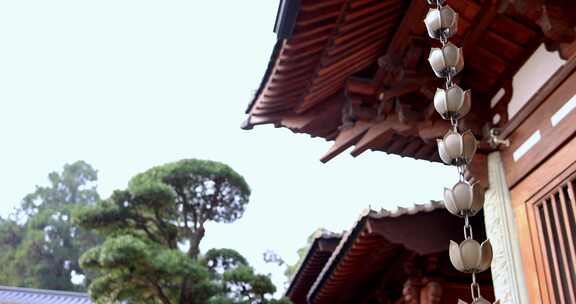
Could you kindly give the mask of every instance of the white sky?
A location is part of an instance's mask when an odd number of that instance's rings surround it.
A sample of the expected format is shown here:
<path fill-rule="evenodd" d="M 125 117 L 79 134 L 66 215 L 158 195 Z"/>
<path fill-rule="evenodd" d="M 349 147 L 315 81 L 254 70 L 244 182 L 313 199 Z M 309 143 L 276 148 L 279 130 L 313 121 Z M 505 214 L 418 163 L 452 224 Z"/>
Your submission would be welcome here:
<path fill-rule="evenodd" d="M 63 164 L 83 159 L 99 170 L 99 192 L 107 197 L 112 190 L 125 187 L 131 176 L 152 166 L 184 158 L 201 158 L 221 161 L 230 165 L 247 179 L 254 192 L 245 216 L 232 225 L 209 225 L 203 248 L 228 247 L 240 250 L 260 272 L 272 272 L 277 283 L 283 281 L 282 269 L 262 263 L 262 253 L 270 248 L 292 264 L 297 259 L 296 250 L 304 244 L 308 235 L 320 226 L 339 232 L 349 227 L 366 207 L 393 209 L 440 198 L 444 186 L 455 180 L 455 172 L 441 165 L 401 158 L 377 152 L 368 152 L 354 160 L 346 152 L 327 164 L 321 164 L 318 159 L 331 146 L 328 142 L 265 125 L 246 132 L 238 127 L 245 118 L 244 111 L 263 75 L 276 38 L 272 30 L 279 1 L 243 1 L 57 0 L 0 0 L 0 186 L 0 215 L 6 215 L 36 184 L 45 184 L 48 172 L 61 169 Z"/>

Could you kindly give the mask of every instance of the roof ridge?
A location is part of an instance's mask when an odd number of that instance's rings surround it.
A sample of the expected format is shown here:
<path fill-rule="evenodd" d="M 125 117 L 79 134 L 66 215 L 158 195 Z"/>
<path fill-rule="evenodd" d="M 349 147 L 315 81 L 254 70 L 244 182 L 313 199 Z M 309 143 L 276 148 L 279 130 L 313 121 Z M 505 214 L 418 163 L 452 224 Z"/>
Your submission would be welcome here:
<path fill-rule="evenodd" d="M 314 235 L 314 241 L 315 239 L 326 238 L 338 238 L 342 236 L 342 233 L 334 232 L 324 228 L 321 228 L 316 231 Z"/>
<path fill-rule="evenodd" d="M 366 213 L 363 215 L 368 215 L 374 218 L 393 217 L 398 217 L 404 215 L 408 215 L 415 214 L 421 212 L 430 212 L 439 209 L 445 208 L 443 201 L 431 200 L 427 202 L 419 204 L 415 203 L 410 207 L 397 206 L 395 210 L 390 210 L 383 208 L 380 209 L 380 211 L 375 211 L 372 213 Z"/>

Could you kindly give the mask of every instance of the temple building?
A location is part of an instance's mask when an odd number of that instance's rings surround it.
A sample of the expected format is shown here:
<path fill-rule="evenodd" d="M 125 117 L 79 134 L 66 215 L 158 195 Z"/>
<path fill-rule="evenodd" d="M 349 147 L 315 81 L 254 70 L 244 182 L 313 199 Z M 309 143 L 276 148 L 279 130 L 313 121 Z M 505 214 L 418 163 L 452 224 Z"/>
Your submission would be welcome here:
<path fill-rule="evenodd" d="M 458 298 L 466 298 L 470 290 L 469 278 L 453 268 L 449 261 L 447 244 L 452 240 L 461 240 L 461 220 L 451 215 L 440 202 L 431 202 L 409 208 L 401 208 L 393 212 L 368 210 L 361 215 L 352 228 L 340 237 L 321 234 L 317 236 L 290 284 L 286 294 L 295 304 L 318 303 L 372 303 L 376 304 L 409 303 L 436 304 L 445 303 L 457 303 Z M 490 273 L 485 272 L 478 278 L 483 288 L 483 294 L 493 298 L 493 291 Z M 431 234 L 430 227 L 439 227 Z M 475 218 L 481 225 L 482 218 Z M 483 235 L 485 231 L 476 231 Z"/>
<path fill-rule="evenodd" d="M 471 130 L 478 143 L 477 155 L 468 169 L 487 190 L 482 219 L 494 250 L 491 273 L 478 278 L 490 284 L 501 303 L 576 303 L 576 110 L 576 2 L 549 0 L 446 0 L 447 4 L 458 13 L 458 28 L 449 41 L 462 47 L 466 65 L 453 82 L 471 91 L 472 109 L 459 123 L 461 130 Z M 441 162 L 436 142 L 452 126 L 434 110 L 435 90 L 444 84 L 436 77 L 428 62 L 431 47 L 439 47 L 438 42 L 429 38 L 423 20 L 434 1 L 416 0 L 281 0 L 274 28 L 278 39 L 262 81 L 246 112 L 245 130 L 264 123 L 332 141 L 332 147 L 319 159 L 325 163 L 349 148 L 354 157 L 371 150 L 432 162 Z M 334 246 L 319 239 L 287 292 L 298 303 L 371 303 L 428 303 L 423 298 L 408 300 L 399 298 L 404 288 L 429 288 L 432 295 L 441 285 L 447 298 L 453 293 L 450 288 L 463 282 L 443 264 L 448 246 L 433 248 L 421 243 L 415 218 L 424 217 L 431 221 L 447 211 L 439 206 L 415 207 L 414 214 L 369 212 Z M 446 220 L 434 226 L 436 231 L 427 231 L 427 237 L 450 240 L 450 222 Z M 408 260 L 409 256 L 416 256 L 412 271 L 396 259 Z M 392 239 L 388 229 L 395 229 L 396 233 L 408 231 L 403 239 Z M 456 303 L 448 298 L 438 303 Z"/>

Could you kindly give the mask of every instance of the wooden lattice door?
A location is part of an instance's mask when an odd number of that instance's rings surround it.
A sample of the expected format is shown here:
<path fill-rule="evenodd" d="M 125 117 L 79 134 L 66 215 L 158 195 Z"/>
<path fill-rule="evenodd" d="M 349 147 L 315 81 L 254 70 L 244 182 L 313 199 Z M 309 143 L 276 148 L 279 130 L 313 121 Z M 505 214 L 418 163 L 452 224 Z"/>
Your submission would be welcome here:
<path fill-rule="evenodd" d="M 541 293 L 544 301 L 550 303 L 576 303 L 576 189 L 576 166 L 571 167 L 560 176 L 551 182 L 534 196 L 527 205 L 532 243 Z"/>
<path fill-rule="evenodd" d="M 506 175 L 507 185 L 510 189 L 513 210 L 518 234 L 522 267 L 514 275 L 523 275 L 526 288 L 523 292 L 533 304 L 546 304 L 559 303 L 576 304 L 576 265 L 575 245 L 576 238 L 575 213 L 576 139 L 576 57 L 572 57 L 544 86 L 546 94 L 541 91 L 530 99 L 521 111 L 524 116 L 518 114 L 515 119 L 517 124 L 509 124 L 513 130 L 508 138 L 511 143 L 510 147 L 502 149 L 501 153 Z"/>

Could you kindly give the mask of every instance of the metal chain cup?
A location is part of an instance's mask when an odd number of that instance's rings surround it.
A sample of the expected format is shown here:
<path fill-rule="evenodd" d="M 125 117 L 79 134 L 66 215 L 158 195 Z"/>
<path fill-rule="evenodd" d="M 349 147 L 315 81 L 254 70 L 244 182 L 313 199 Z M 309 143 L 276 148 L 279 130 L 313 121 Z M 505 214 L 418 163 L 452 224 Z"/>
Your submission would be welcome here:
<path fill-rule="evenodd" d="M 432 6 L 426 16 L 424 22 L 430 37 L 439 40 L 442 46 L 438 48 L 432 48 L 428 60 L 436 76 L 446 80 L 445 88 L 438 88 L 434 97 L 434 107 L 443 119 L 450 121 L 452 127 L 443 138 L 437 140 L 439 156 L 445 164 L 457 166 L 459 181 L 451 189 L 444 189 L 444 198 L 446 209 L 451 213 L 464 219 L 464 241 L 460 244 L 450 241 L 449 251 L 450 259 L 453 265 L 458 271 L 472 274 L 471 294 L 472 304 L 490 304 L 490 302 L 482 297 L 476 274 L 487 270 L 491 265 L 493 253 L 489 239 L 481 243 L 474 240 L 470 218 L 476 215 L 483 207 L 485 190 L 477 183 L 469 183 L 465 177 L 465 173 L 476 152 L 477 144 L 476 138 L 470 130 L 461 133 L 458 126 L 458 120 L 465 116 L 471 110 L 471 94 L 469 90 L 464 90 L 454 83 L 454 77 L 464 69 L 464 61 L 462 49 L 449 42 L 449 38 L 457 32 L 458 22 L 458 14 L 442 0 L 427 0 L 428 4 Z M 460 299 L 458 304 L 469 304 Z M 493 304 L 499 304 L 498 300 Z"/>

